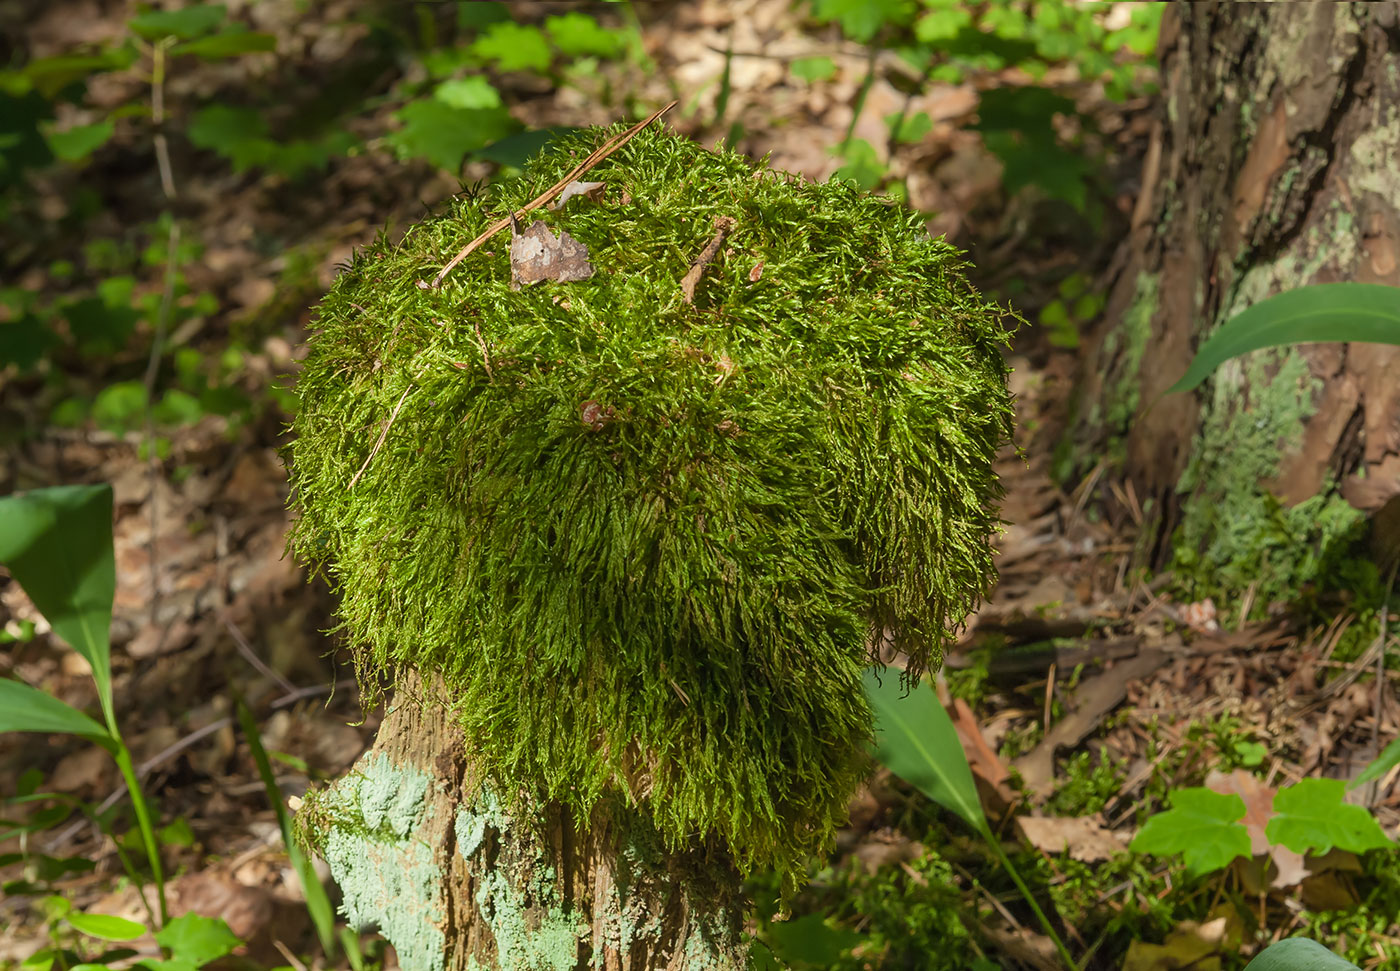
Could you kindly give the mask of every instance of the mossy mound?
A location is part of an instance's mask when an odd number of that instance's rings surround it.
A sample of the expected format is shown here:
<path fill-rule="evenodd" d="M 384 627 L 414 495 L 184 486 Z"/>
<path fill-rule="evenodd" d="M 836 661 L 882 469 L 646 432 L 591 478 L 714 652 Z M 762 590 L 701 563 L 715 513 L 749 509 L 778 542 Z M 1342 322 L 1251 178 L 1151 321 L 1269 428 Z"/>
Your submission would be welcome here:
<path fill-rule="evenodd" d="M 528 791 L 586 810 L 606 792 L 636 802 L 670 841 L 724 847 L 742 869 L 769 864 L 785 871 L 828 840 L 866 766 L 871 719 L 860 685 L 873 630 L 888 630 L 919 670 L 930 664 L 993 579 L 989 534 L 998 526 L 993 456 L 1011 429 L 1001 313 L 966 284 L 958 251 L 928 236 L 917 215 L 841 183 L 807 184 L 652 128 L 586 175 L 608 186 L 602 204 L 581 198 L 541 217 L 588 247 L 596 274 L 588 280 L 511 288 L 508 233 L 493 238 L 432 289 L 426 284 L 465 242 L 554 183 L 609 133 L 591 129 L 561 142 L 483 200 L 459 200 L 394 243 L 382 241 L 358 253 L 324 300 L 298 387 L 301 403 L 289 456 L 296 512 L 292 549 L 326 570 L 341 594 L 343 627 L 370 679 L 406 664 L 440 677 L 499 792 Z M 688 304 L 680 281 L 711 238 L 718 215 L 736 224 Z"/>

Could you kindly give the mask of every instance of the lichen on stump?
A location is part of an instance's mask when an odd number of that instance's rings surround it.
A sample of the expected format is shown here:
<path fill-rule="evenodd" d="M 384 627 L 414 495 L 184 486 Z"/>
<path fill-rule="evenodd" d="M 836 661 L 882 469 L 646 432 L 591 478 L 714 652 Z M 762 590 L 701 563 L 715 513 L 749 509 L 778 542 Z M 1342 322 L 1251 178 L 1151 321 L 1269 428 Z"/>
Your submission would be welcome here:
<path fill-rule="evenodd" d="M 993 456 L 1010 434 L 1002 313 L 967 284 L 959 252 L 927 234 L 918 215 L 840 182 L 813 185 L 655 129 L 644 131 L 586 176 L 605 185 L 603 196 L 532 214 L 586 246 L 595 273 L 588 279 L 512 287 L 509 235 L 497 235 L 432 287 L 433 276 L 465 242 L 557 181 L 607 134 L 593 129 L 563 139 L 483 198 L 456 198 L 444 213 L 358 252 L 324 299 L 298 386 L 300 401 L 289 458 L 296 513 L 291 548 L 326 572 L 340 594 L 342 627 L 367 685 L 391 684 L 405 667 L 441 680 L 485 774 L 497 791 L 562 802 L 582 819 L 605 793 L 630 801 L 673 846 L 712 846 L 745 871 L 762 865 L 792 873 L 828 841 L 866 767 L 871 721 L 859 677 L 878 641 L 907 651 L 912 674 L 927 669 L 993 580 L 990 534 L 998 527 Z M 688 298 L 681 281 L 714 237 L 718 219 L 729 231 Z"/>

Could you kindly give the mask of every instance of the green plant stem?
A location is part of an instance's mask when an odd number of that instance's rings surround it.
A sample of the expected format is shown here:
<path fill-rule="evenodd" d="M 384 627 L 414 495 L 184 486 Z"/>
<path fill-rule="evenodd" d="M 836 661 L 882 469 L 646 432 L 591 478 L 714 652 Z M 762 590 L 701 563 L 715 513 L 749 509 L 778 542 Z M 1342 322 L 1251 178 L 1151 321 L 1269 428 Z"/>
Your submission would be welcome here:
<path fill-rule="evenodd" d="M 1079 971 L 1079 967 L 1046 915 L 1036 901 L 1032 893 L 1021 877 L 995 835 L 984 825 L 981 835 L 997 856 L 999 861 L 1037 917 L 1045 933 L 1050 937 L 1067 968 L 1071 971 Z"/>
<path fill-rule="evenodd" d="M 129 751 L 123 742 L 117 737 L 117 745 L 113 754 L 120 772 L 127 786 L 152 871 L 157 894 L 158 925 L 163 927 L 167 920 L 167 909 L 163 871 L 149 807 L 142 790 Z M 109 724 L 115 738 L 116 732 L 114 718 L 109 717 Z"/>

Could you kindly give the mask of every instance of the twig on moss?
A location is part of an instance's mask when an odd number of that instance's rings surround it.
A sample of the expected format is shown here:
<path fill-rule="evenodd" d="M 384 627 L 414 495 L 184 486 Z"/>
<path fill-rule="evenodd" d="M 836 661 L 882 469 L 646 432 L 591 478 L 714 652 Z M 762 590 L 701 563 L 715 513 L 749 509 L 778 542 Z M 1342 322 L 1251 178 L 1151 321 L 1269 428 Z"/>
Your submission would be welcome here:
<path fill-rule="evenodd" d="M 362 465 L 352 478 L 347 487 L 347 491 L 353 489 L 360 478 L 383 445 L 399 411 L 411 390 L 413 390 L 414 383 L 410 382 L 393 409 L 371 451 Z"/>
<path fill-rule="evenodd" d="M 575 180 L 611 155 L 642 130 L 675 106 L 678 102 L 672 101 L 622 133 L 609 139 L 587 156 L 583 161 L 549 189 L 515 212 L 497 220 L 453 257 L 438 273 L 431 284 L 434 289 L 438 288 L 448 273 L 466 257 L 496 233 L 510 225 L 511 216 L 521 220 L 531 211 L 548 202 Z"/>
<path fill-rule="evenodd" d="M 483 355 L 483 360 L 485 371 L 489 380 L 494 381 L 494 377 L 487 347 L 478 322 L 474 321 L 475 334 Z"/>
<path fill-rule="evenodd" d="M 693 304 L 695 292 L 704 270 L 716 257 L 727 235 L 736 226 L 736 220 L 729 216 L 717 216 L 714 222 L 714 235 L 696 260 L 692 262 L 688 271 L 680 283 L 686 304 Z"/>

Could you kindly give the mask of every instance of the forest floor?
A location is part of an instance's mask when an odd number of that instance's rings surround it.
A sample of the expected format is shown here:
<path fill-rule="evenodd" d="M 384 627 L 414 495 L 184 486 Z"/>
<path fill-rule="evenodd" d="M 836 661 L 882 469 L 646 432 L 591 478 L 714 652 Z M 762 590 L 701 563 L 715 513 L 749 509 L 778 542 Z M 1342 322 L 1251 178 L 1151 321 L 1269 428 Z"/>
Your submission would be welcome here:
<path fill-rule="evenodd" d="M 1288 617 L 1220 627 L 1212 604 L 1172 602 L 1169 578 L 1132 569 L 1141 511 L 1129 487 L 1101 468 L 1066 489 L 1051 473 L 1080 367 L 1083 347 L 1055 346 L 1044 327 L 1020 330 L 1010 353 L 1018 411 L 1017 446 L 999 464 L 1006 492 L 996 591 L 973 617 L 940 678 L 989 814 L 1061 881 L 1120 856 L 1141 823 L 1140 810 L 1180 784 L 1238 792 L 1252 808 L 1279 786 L 1310 776 L 1352 778 L 1400 728 L 1390 685 L 1378 696 L 1372 652 L 1342 660 L 1336 652 L 1354 618 L 1341 610 L 1325 624 Z M 283 414 L 272 407 L 236 427 L 212 414 L 171 433 L 168 458 L 141 459 L 142 433 L 54 427 L 47 419 L 58 397 L 145 369 L 140 349 L 67 374 L 68 386 L 0 373 L 0 493 L 58 483 L 110 481 L 116 496 L 115 690 L 128 742 L 165 823 L 182 818 L 189 830 L 168 846 L 175 909 L 223 917 L 265 966 L 311 950 L 311 926 L 254 763 L 231 717 L 235 692 L 256 709 L 265 747 L 285 755 L 277 780 L 288 796 L 343 773 L 372 741 L 378 715 L 361 716 L 345 653 L 333 635 L 333 596 L 282 553 L 288 523 Z M 1014 70 L 961 83 L 929 82 L 913 97 L 881 77 L 860 97 L 868 51 L 804 21 L 787 0 L 697 0 L 642 17 L 651 70 L 620 64 L 605 81 L 647 110 L 687 93 L 667 123 L 708 145 L 727 136 L 740 151 L 818 180 L 840 164 L 828 150 L 847 130 L 879 147 L 887 170 L 938 233 L 969 251 L 976 284 L 1033 320 L 1075 273 L 1092 293 L 1107 292 L 1151 127 L 1152 101 L 1110 102 L 1088 85 L 1076 94 L 1102 134 L 1105 213 L 1098 225 L 1032 193 L 1006 194 L 1000 164 L 970 125 L 982 90 L 1022 82 Z M 218 311 L 186 318 L 172 340 L 216 357 L 233 333 L 253 335 L 234 377 L 253 397 L 295 371 L 316 301 L 348 255 L 382 229 L 399 233 L 460 188 L 456 179 L 429 165 L 373 150 L 334 160 L 311 192 L 272 175 L 234 174 L 207 153 L 175 149 L 180 219 L 202 254 L 184 268 L 190 292 L 215 294 Z M 154 216 L 161 188 L 155 163 L 133 151 L 101 158 L 86 170 L 35 176 L 36 208 L 62 224 L 80 181 L 99 188 L 103 205 L 72 238 L 39 238 L 18 286 L 57 293 L 65 284 L 47 268 L 58 252 Z M 1158 936 L 1133 952 L 1115 938 L 1090 966 L 1164 969 L 1222 953 L 1243 925 L 1207 899 L 1164 912 L 1168 863 L 1154 860 L 1154 882 L 1088 883 L 1081 906 L 1101 912 L 1157 914 Z M 1238 869 L 1228 894 L 1245 900 L 1276 937 L 1304 926 L 1304 914 L 1355 907 L 1361 864 L 1347 853 L 1310 861 L 1278 851 Z M 912 873 L 927 834 L 908 825 L 909 792 L 881 774 L 853 804 L 851 823 L 810 898 L 816 902 L 853 859 L 868 873 Z M 68 737 L 0 736 L 0 797 L 26 769 L 42 769 L 45 788 L 106 808 L 122 802 L 123 785 L 106 753 Z M 0 627 L 33 620 L 37 637 L 9 645 L 0 669 L 83 709 L 97 701 L 83 661 L 44 636 L 46 625 L 14 584 L 0 580 Z M 32 839 L 45 855 L 93 860 L 95 870 L 54 880 L 50 889 L 95 912 L 141 917 L 135 890 L 120 885 L 114 840 L 89 824 L 74 821 Z M 1054 951 L 1027 916 L 964 870 L 957 883 L 998 961 L 1055 968 Z M 119 35 L 131 11 L 123 4 L 77 0 L 47 7 L 22 28 L 32 57 L 53 55 Z M 304 59 L 283 69 L 312 78 L 364 40 L 345 3 L 324 3 L 313 17 L 273 3 L 285 21 L 260 28 L 307 37 Z M 519 80 L 501 85 L 517 118 L 532 127 L 623 121 L 621 104 Z M 29 896 L 0 897 L 0 968 L 31 954 L 44 932 Z M 172 76 L 169 101 L 195 104 L 238 82 L 224 63 Z M 910 108 L 928 113 L 932 127 L 914 144 L 890 147 L 883 117 Z M 785 60 L 816 53 L 833 58 L 839 71 L 829 83 L 794 85 Z M 1400 825 L 1400 798 L 1388 777 L 1365 794 L 1387 832 Z M 155 267 L 137 285 L 154 294 L 163 284 Z M 1116 497 L 1121 522 L 1101 511 L 1104 493 Z M 488 164 L 471 163 L 466 180 L 489 176 Z M 0 878 L 20 880 L 22 864 L 9 861 Z M 1075 938 L 1077 954 L 1100 945 Z"/>

